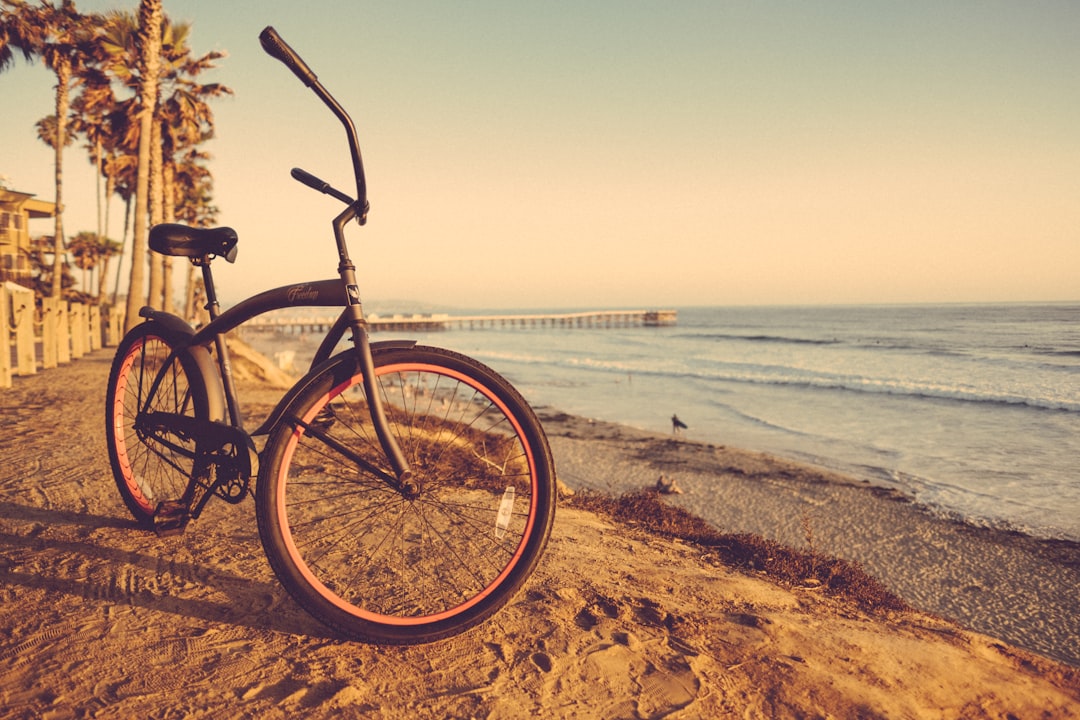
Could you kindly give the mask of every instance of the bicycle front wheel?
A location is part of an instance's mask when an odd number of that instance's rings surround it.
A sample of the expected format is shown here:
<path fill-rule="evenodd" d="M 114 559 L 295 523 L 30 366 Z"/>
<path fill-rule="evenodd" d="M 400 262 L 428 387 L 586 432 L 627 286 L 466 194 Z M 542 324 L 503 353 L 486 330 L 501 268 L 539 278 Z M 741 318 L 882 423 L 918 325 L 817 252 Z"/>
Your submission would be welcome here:
<path fill-rule="evenodd" d="M 340 355 L 290 404 L 266 444 L 256 496 L 260 535 L 270 563 L 286 589 L 310 613 L 328 625 L 356 639 L 399 644 L 425 642 L 455 634 L 484 621 L 510 600 L 535 568 L 550 533 L 555 511 L 554 465 L 541 425 L 523 398 L 498 374 L 472 359 L 435 347 L 377 349 L 374 354 L 377 385 L 390 426 L 414 472 L 415 486 L 397 489 L 372 425 L 357 361 L 352 352 Z"/>

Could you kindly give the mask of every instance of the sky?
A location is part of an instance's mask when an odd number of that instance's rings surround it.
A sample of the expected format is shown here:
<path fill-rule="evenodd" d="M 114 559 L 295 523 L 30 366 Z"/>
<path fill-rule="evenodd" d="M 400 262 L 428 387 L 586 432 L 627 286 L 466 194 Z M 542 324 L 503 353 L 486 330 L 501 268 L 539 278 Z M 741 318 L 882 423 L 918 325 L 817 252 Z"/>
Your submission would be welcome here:
<path fill-rule="evenodd" d="M 642 308 L 729 305 L 1080 300 L 1080 3 L 972 1 L 748 2 L 630 0 L 403 2 L 164 0 L 170 18 L 193 23 L 192 51 L 229 53 L 204 80 L 226 83 L 236 94 L 215 102 L 216 138 L 208 144 L 220 223 L 237 229 L 241 241 L 236 265 L 214 264 L 221 297 L 227 304 L 264 289 L 337 275 L 330 223 L 340 204 L 291 180 L 288 170 L 297 165 L 352 193 L 345 132 L 326 108 L 285 67 L 262 52 L 256 36 L 273 24 L 351 114 L 360 134 L 371 204 L 369 223 L 346 231 L 365 301 L 407 300 L 447 308 Z M 34 121 L 53 112 L 53 75 L 20 60 L 0 76 L 0 172 L 14 189 L 53 199 L 52 152 L 35 137 Z M 85 152 L 73 146 L 65 155 L 66 233 L 96 228 L 93 174 Z M 81 12 L 137 7 L 136 1 L 80 0 Z M 120 236 L 123 208 L 115 201 L 109 235 Z"/>

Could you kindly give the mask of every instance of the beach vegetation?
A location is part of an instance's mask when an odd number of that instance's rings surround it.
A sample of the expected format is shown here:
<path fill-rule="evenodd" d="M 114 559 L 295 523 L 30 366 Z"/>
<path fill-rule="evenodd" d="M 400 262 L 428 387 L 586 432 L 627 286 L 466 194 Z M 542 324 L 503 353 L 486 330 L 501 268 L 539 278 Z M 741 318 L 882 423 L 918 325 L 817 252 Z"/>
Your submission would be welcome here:
<path fill-rule="evenodd" d="M 753 534 L 728 534 L 714 527 L 704 520 L 683 509 L 667 504 L 655 489 L 651 488 L 614 496 L 594 491 L 579 492 L 566 501 L 568 505 L 590 511 L 660 536 L 692 544 L 715 554 L 725 565 L 762 574 L 783 585 L 794 587 L 820 587 L 825 594 L 851 601 L 864 611 L 873 612 L 903 611 L 909 609 L 906 603 L 865 572 L 858 563 L 820 555 L 811 544 L 810 551 L 803 552 Z"/>

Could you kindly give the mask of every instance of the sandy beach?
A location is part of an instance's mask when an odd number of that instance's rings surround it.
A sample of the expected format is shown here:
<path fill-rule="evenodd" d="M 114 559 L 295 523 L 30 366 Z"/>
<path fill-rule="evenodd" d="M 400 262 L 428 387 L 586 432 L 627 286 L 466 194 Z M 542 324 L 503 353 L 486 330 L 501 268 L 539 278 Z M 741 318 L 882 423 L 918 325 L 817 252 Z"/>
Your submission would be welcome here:
<path fill-rule="evenodd" d="M 757 534 L 795 548 L 853 561 L 915 608 L 1080 667 L 1080 575 L 1080 546 L 1070 542 L 1037 539 L 1019 534 L 974 527 L 932 514 L 890 490 L 872 487 L 843 476 L 753 452 L 680 441 L 619 426 L 563 416 L 560 422 L 545 422 L 563 481 L 616 495 L 654 484 L 661 473 L 676 482 L 683 493 L 667 497 L 669 502 L 702 517 L 724 532 Z"/>
<path fill-rule="evenodd" d="M 104 446 L 103 401 L 111 354 L 102 350 L 63 368 L 16 380 L 14 389 L 0 391 L 5 430 L 0 444 L 0 718 L 141 717 L 724 718 L 931 718 L 1080 717 L 1080 560 L 1075 546 L 977 529 L 931 515 L 893 494 L 762 454 L 683 441 L 541 410 L 562 481 L 576 493 L 561 504 L 546 557 L 523 593 L 489 623 L 457 638 L 419 647 L 382 647 L 339 640 L 294 604 L 273 577 L 258 541 L 253 503 L 215 503 L 181 536 L 162 538 L 135 528 L 115 491 Z M 585 509 L 593 492 L 617 495 L 653 486 L 662 473 L 684 491 L 663 501 L 704 518 L 724 533 L 755 533 L 821 559 L 833 556 L 856 562 L 912 609 L 870 608 L 815 582 L 780 580 L 761 567 L 729 562 L 716 548 L 650 532 L 644 518 L 621 518 Z M 245 394 L 264 408 L 282 391 L 245 384 Z"/>

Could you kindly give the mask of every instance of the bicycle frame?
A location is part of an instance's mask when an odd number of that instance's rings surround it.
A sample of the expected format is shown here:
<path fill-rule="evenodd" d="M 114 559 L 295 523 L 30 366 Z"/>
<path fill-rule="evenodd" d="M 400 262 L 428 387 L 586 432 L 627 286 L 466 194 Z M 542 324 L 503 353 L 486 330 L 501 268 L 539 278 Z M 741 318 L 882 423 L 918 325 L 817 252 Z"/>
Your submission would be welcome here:
<path fill-rule="evenodd" d="M 235 387 L 231 380 L 231 371 L 228 352 L 223 342 L 224 335 L 256 316 L 281 309 L 308 306 L 345 308 L 341 280 L 331 279 L 278 287 L 258 294 L 221 313 L 217 312 L 216 301 L 208 302 L 206 308 L 211 314 L 211 321 L 196 331 L 174 315 L 144 307 L 139 314 L 162 323 L 186 337 L 186 342 L 175 349 L 179 350 L 214 344 L 218 355 L 217 365 L 224 391 L 221 402 L 215 403 L 215 398 L 210 398 L 212 406 L 223 405 L 220 410 L 227 411 L 231 424 L 242 428 L 243 423 L 236 397 Z M 329 353 L 340 341 L 348 327 L 343 312 L 320 347 L 312 363 L 312 367 L 329 357 Z M 208 265 L 203 265 L 204 284 L 210 297 L 214 293 Z"/>
<path fill-rule="evenodd" d="M 305 171 L 293 169 L 292 176 L 304 184 L 344 202 L 347 206 L 332 222 L 339 259 L 337 280 L 323 280 L 281 287 L 260 293 L 220 314 L 210 266 L 211 255 L 191 260 L 202 268 L 211 322 L 197 331 L 175 316 L 148 308 L 139 312 L 143 316 L 157 320 L 187 339 L 186 348 L 215 345 L 223 402 L 209 397 L 211 404 L 226 405 L 232 427 L 243 432 L 243 423 L 224 338 L 224 334 L 257 315 L 274 310 L 300 306 L 344 307 L 341 315 L 319 347 L 312 364 L 313 369 L 327 358 L 346 332 L 350 330 L 362 377 L 368 408 L 376 435 L 396 478 L 395 488 L 406 493 L 413 491 L 412 473 L 402 451 L 392 433 L 376 385 L 374 363 L 361 303 L 355 265 L 350 259 L 344 236 L 344 226 L 353 219 L 364 225 L 367 212 L 366 183 L 356 130 L 350 116 L 321 84 L 313 72 L 270 26 L 259 35 L 265 51 L 288 66 L 336 115 L 346 130 L 356 182 L 357 198 L 353 199 Z M 276 410 L 255 433 L 268 432 L 281 418 Z M 217 382 L 205 382 L 208 392 L 219 387 Z M 306 385 L 303 378 L 297 387 Z"/>
<path fill-rule="evenodd" d="M 219 312 L 215 286 L 208 257 L 195 263 L 201 265 L 211 321 L 196 331 L 176 316 L 150 308 L 143 308 L 140 313 L 144 317 L 156 320 L 186 339 L 175 348 L 176 352 L 214 344 L 217 352 L 216 378 L 209 376 L 207 363 L 200 363 L 208 394 L 221 389 L 222 395 L 208 397 L 212 417 L 227 414 L 232 428 L 245 432 L 224 335 L 256 316 L 276 310 L 297 307 L 342 307 L 343 311 L 321 343 L 311 363 L 309 378 L 322 362 L 330 358 L 332 351 L 350 329 L 363 376 L 373 425 L 396 477 L 399 488 L 408 488 L 411 476 L 408 464 L 389 430 L 380 395 L 375 388 L 373 358 L 355 276 L 355 268 L 349 259 L 344 240 L 344 225 L 355 216 L 355 208 L 349 207 L 334 220 L 334 231 L 341 259 L 339 279 L 320 280 L 279 287 L 258 294 L 223 312 Z M 268 419 L 250 435 L 268 434 L 281 417 L 276 408 Z M 281 402 L 282 407 L 295 392 L 290 391 Z M 304 378 L 295 387 L 305 387 Z"/>

